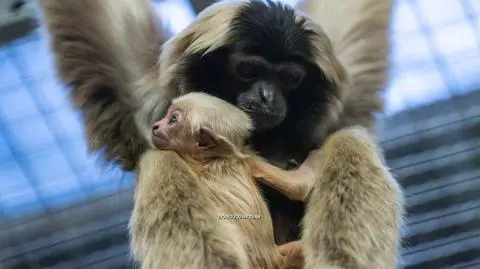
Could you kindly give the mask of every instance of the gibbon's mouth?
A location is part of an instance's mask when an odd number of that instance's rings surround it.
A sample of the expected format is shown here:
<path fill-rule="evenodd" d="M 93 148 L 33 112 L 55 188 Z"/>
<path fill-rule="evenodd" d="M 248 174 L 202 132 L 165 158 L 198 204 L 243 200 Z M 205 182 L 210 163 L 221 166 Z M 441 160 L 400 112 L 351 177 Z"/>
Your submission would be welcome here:
<path fill-rule="evenodd" d="M 157 132 L 157 133 L 153 135 L 152 140 L 154 146 L 158 149 L 162 149 L 166 148 L 169 144 L 169 142 L 168 135 L 167 135 L 163 132 Z"/>
<path fill-rule="evenodd" d="M 252 119 L 254 123 L 255 127 L 255 129 L 260 131 L 265 130 L 271 129 L 279 125 L 284 121 L 285 115 L 283 114 L 275 114 L 266 112 L 262 112 L 253 110 L 244 110 Z"/>

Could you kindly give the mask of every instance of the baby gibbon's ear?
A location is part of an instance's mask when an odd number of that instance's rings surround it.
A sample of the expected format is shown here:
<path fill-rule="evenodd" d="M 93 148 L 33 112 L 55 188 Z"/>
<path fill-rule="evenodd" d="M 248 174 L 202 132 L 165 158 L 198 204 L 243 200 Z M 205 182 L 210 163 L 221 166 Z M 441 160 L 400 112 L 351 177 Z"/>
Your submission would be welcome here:
<path fill-rule="evenodd" d="M 228 139 L 222 136 L 217 134 L 209 128 L 201 128 L 200 132 L 197 139 L 197 144 L 199 149 L 205 153 L 208 152 L 208 155 L 212 157 L 229 156 L 233 155 L 237 157 L 242 158 L 247 157 L 239 151 L 236 146 L 231 143 Z"/>
<path fill-rule="evenodd" d="M 211 129 L 207 128 L 201 128 L 197 137 L 197 145 L 199 149 L 203 151 L 208 150 L 214 148 L 218 146 L 220 140 L 219 136 L 214 133 Z"/>

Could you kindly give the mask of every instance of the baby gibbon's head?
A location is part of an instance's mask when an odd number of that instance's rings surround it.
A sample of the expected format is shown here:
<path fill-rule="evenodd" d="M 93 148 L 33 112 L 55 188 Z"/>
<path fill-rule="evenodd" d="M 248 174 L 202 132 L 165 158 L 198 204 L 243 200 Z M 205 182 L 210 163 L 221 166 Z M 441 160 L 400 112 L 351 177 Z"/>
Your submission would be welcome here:
<path fill-rule="evenodd" d="M 241 148 L 253 130 L 253 122 L 247 114 L 235 106 L 219 98 L 200 92 L 193 92 L 174 99 L 171 104 L 165 116 L 154 124 L 153 131 L 153 145 L 159 149 L 165 149 L 178 150 L 184 152 L 194 152 L 198 150 L 205 150 L 215 146 L 218 141 L 219 137 L 226 140 L 233 145 Z"/>

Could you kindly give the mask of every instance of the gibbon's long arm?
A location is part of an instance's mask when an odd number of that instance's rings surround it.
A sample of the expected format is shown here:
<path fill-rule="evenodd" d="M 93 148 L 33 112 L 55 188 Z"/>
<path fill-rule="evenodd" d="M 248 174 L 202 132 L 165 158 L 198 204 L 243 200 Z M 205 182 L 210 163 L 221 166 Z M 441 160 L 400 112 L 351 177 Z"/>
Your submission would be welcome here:
<path fill-rule="evenodd" d="M 336 55 L 348 73 L 351 87 L 346 88 L 344 95 L 344 109 L 340 115 L 336 133 L 332 134 L 318 151 L 310 154 L 318 154 L 321 159 L 318 163 L 318 177 L 310 194 L 303 223 L 303 242 L 306 269 L 315 268 L 353 268 L 357 269 L 378 268 L 395 269 L 399 260 L 400 236 L 403 213 L 403 196 L 399 186 L 388 170 L 383 162 L 383 157 L 371 135 L 375 122 L 372 112 L 383 110 L 383 102 L 378 94 L 384 89 L 388 69 L 389 31 L 392 6 L 392 0 L 321 0 L 303 0 L 299 6 L 303 11 L 320 24 L 332 43 Z M 370 130 L 359 128 L 341 129 L 353 125 L 360 125 L 370 128 Z"/>
<path fill-rule="evenodd" d="M 154 93 L 161 95 L 163 91 L 151 91 L 156 87 L 158 74 L 157 63 L 164 37 L 160 29 L 148 0 L 40 0 L 47 31 L 50 35 L 51 45 L 55 56 L 57 70 L 63 82 L 72 87 L 71 99 L 75 107 L 83 113 L 89 147 L 93 151 L 104 150 L 105 160 L 118 162 L 127 170 L 135 169 L 140 154 L 144 152 L 146 143 L 144 137 L 134 122 L 136 112 L 143 107 L 146 101 L 144 95 Z M 146 99 L 156 101 L 159 108 L 163 105 L 166 99 L 160 96 Z M 152 131 L 149 123 L 147 130 Z"/>
<path fill-rule="evenodd" d="M 375 120 L 371 111 L 383 111 L 383 102 L 378 95 L 385 87 L 389 65 L 387 56 L 390 50 L 389 33 L 393 1 L 389 0 L 302 0 L 297 7 L 304 12 L 311 18 L 320 24 L 332 43 L 336 55 L 349 75 L 352 87 L 344 92 L 344 110 L 340 118 L 339 126 L 359 125 L 373 127 Z"/>
<path fill-rule="evenodd" d="M 317 178 L 309 195 L 303 225 L 302 241 L 305 260 L 305 269 L 323 268 L 340 269 L 370 269 L 374 268 L 391 269 L 397 268 L 399 258 L 400 240 L 400 233 L 403 220 L 404 208 L 404 200 L 400 186 L 390 173 L 384 163 L 382 155 L 368 130 L 362 127 L 348 127 L 340 130 L 328 137 L 320 150 L 313 151 L 307 160 L 308 166 L 317 168 Z"/>
<path fill-rule="evenodd" d="M 157 269 L 161 268 L 178 269 L 247 269 L 247 257 L 243 248 L 243 238 L 232 222 L 220 220 L 215 215 L 218 211 L 211 199 L 207 199 L 209 194 L 190 168 L 177 154 L 172 151 L 148 150 L 140 159 L 137 186 L 135 190 L 135 196 L 134 209 L 130 221 L 131 249 L 136 259 L 140 261 L 142 269 Z"/>

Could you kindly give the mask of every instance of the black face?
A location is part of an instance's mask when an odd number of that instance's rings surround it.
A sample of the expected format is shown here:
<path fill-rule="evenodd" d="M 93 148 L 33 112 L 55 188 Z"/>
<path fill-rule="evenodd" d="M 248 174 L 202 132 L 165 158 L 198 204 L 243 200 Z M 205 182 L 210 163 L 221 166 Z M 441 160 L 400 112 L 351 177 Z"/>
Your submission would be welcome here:
<path fill-rule="evenodd" d="M 333 93 L 321 70 L 311 61 L 316 56 L 312 53 L 311 38 L 312 32 L 305 30 L 304 21 L 298 19 L 292 9 L 284 5 L 271 2 L 253 1 L 242 9 L 234 20 L 230 29 L 230 44 L 207 54 L 199 53 L 188 58 L 183 64 L 183 77 L 187 78 L 188 87 L 197 91 L 203 91 L 223 99 L 246 111 L 255 121 L 255 135 L 280 137 L 285 140 L 300 141 L 307 139 L 305 133 L 312 133 L 321 115 L 326 113 L 324 104 L 328 101 L 328 96 Z"/>
<path fill-rule="evenodd" d="M 229 73 L 231 80 L 231 90 L 236 92 L 235 104 L 250 115 L 255 123 L 257 130 L 270 129 L 282 123 L 288 112 L 287 99 L 289 95 L 297 90 L 305 75 L 305 71 L 302 65 L 293 62 L 278 64 L 274 64 L 260 56 L 248 54 L 241 52 L 235 52 L 230 55 L 229 60 Z"/>

